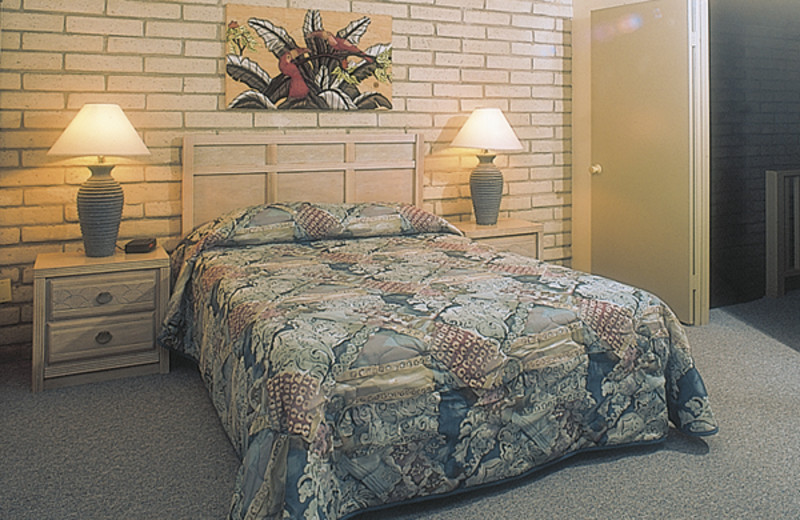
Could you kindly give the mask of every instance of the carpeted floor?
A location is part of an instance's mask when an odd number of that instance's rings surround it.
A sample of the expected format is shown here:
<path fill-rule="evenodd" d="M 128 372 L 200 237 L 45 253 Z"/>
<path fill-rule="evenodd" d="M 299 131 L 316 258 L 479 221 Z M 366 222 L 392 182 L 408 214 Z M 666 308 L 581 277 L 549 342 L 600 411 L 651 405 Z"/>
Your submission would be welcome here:
<path fill-rule="evenodd" d="M 185 363 L 178 364 L 165 376 L 146 376 L 48 391 L 37 394 L 30 393 L 30 362 L 0 364 L 0 519 L 44 520 L 49 519 L 209 519 L 226 517 L 238 464 L 238 459 L 222 429 L 195 368 Z"/>
<path fill-rule="evenodd" d="M 644 519 L 681 518 L 770 519 L 800 518 L 800 385 L 800 354 L 791 348 L 800 349 L 800 295 L 799 291 L 779 300 L 765 300 L 712 310 L 710 325 L 688 329 L 698 367 L 705 379 L 721 429 L 719 435 L 700 440 L 673 431 L 662 445 L 578 455 L 530 478 L 454 497 L 364 514 L 360 520 L 427 518 L 443 520 L 526 519 Z M 0 519 L 216 519 L 225 518 L 238 463 L 193 366 L 177 362 L 169 375 L 141 377 L 30 394 L 30 363 L 26 360 L 0 362 Z"/>
<path fill-rule="evenodd" d="M 744 324 L 756 329 L 776 340 L 800 352 L 800 289 L 787 293 L 783 298 L 765 298 L 752 302 L 728 306 L 722 309 L 725 313 L 738 319 Z"/>

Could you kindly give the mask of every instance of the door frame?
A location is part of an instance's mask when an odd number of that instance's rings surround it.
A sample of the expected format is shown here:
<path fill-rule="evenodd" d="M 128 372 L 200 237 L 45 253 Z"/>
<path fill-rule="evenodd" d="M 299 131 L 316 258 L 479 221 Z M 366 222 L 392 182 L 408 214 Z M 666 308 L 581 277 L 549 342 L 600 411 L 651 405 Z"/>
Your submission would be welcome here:
<path fill-rule="evenodd" d="M 709 318 L 710 286 L 710 187 L 710 151 L 709 134 L 710 130 L 708 58 L 709 48 L 708 0 L 684 0 L 690 3 L 690 29 L 691 45 L 688 51 L 692 53 L 691 59 L 692 97 L 690 139 L 692 144 L 694 174 L 690 191 L 693 195 L 691 232 L 693 236 L 693 318 L 690 324 L 699 325 L 707 323 Z M 591 272 L 592 231 L 591 224 L 591 176 L 589 169 L 592 163 L 591 136 L 591 10 L 641 3 L 648 0 L 573 0 L 573 105 L 572 122 L 573 144 L 572 177 L 572 267 L 579 270 Z"/>

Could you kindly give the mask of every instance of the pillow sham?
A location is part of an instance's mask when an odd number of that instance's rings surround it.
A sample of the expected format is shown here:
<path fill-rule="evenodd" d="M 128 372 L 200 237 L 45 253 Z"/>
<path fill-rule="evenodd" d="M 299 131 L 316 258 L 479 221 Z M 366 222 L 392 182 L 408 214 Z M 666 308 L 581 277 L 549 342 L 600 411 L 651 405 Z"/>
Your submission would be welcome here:
<path fill-rule="evenodd" d="M 459 230 L 444 219 L 410 204 L 387 203 L 326 204 L 322 203 L 294 202 L 254 206 L 245 209 L 243 215 L 233 216 L 239 221 L 228 237 L 222 241 L 220 245 L 243 245 L 281 242 L 370 237 L 442 232 L 460 234 Z"/>

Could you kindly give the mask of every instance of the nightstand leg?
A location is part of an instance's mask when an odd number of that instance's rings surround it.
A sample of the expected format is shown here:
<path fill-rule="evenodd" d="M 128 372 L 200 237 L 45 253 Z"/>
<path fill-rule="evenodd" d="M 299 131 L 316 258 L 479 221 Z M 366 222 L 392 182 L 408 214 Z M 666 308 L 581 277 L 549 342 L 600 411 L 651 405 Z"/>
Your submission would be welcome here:
<path fill-rule="evenodd" d="M 33 326 L 32 371 L 32 392 L 38 392 L 43 390 L 44 368 L 44 356 L 45 314 L 46 310 L 44 305 L 34 305 Z M 34 301 L 42 302 L 46 301 L 45 298 L 46 285 L 44 279 L 34 279 Z"/>

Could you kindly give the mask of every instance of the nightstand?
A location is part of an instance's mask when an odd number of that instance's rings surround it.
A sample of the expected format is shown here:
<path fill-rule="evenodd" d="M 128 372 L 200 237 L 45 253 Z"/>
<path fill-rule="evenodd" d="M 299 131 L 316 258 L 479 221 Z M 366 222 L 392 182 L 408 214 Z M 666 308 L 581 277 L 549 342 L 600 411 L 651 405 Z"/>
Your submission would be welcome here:
<path fill-rule="evenodd" d="M 542 235 L 544 227 L 541 223 L 509 218 L 499 218 L 495 225 L 478 225 L 475 221 L 458 222 L 454 223 L 466 236 L 476 241 L 490 244 L 497 248 L 540 259 L 542 258 Z"/>
<path fill-rule="evenodd" d="M 81 252 L 38 254 L 34 268 L 34 293 L 32 387 L 34 392 L 66 385 L 100 381 L 120 377 L 153 373 L 166 373 L 170 369 L 168 352 L 158 347 L 155 340 L 166 311 L 169 294 L 169 256 L 160 246 L 153 251 L 141 254 L 117 253 L 110 257 L 90 258 Z"/>

